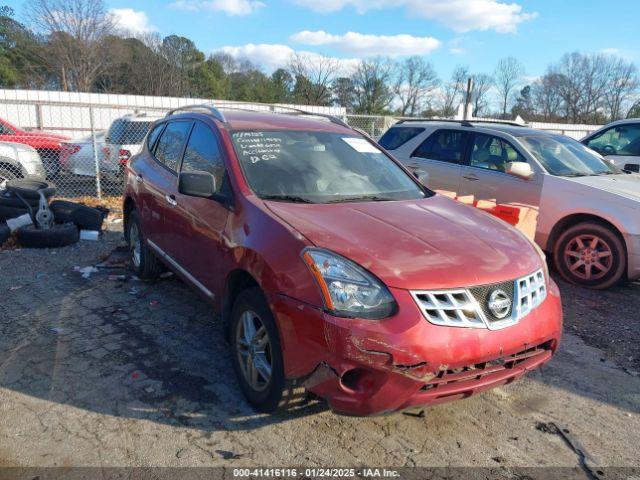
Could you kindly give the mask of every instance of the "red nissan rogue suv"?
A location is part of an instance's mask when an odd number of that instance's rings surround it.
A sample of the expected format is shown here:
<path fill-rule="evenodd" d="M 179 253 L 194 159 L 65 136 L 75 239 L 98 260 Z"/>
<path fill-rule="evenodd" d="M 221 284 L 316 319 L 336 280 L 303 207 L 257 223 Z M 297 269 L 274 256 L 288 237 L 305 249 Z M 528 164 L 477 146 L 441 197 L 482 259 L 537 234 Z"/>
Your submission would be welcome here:
<path fill-rule="evenodd" d="M 369 415 L 464 398 L 484 390 L 508 383 L 548 361 L 558 346 L 563 322 L 558 288 L 548 276 L 543 254 L 519 232 L 494 217 L 429 191 L 406 169 L 372 141 L 335 118 L 299 112 L 269 113 L 235 109 L 219 110 L 211 106 L 192 106 L 173 111 L 153 125 L 141 151 L 127 165 L 124 200 L 125 232 L 136 273 L 143 278 L 153 277 L 166 265 L 210 301 L 231 344 L 231 358 L 245 396 L 256 409 L 269 412 L 290 403 L 304 390 L 325 398 L 334 411 L 354 415 Z"/>

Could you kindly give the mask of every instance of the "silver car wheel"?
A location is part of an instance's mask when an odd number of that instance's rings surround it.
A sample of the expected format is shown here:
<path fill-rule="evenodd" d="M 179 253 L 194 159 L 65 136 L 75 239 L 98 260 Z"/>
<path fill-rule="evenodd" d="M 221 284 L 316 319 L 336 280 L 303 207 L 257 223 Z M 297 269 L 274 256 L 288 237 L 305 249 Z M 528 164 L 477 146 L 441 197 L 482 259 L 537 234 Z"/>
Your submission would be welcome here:
<path fill-rule="evenodd" d="M 602 238 L 596 235 L 578 235 L 568 243 L 564 251 L 564 260 L 567 267 L 572 275 L 583 280 L 597 280 L 607 275 L 611 270 L 613 266 L 613 255 L 612 250 L 608 243 Z"/>
<path fill-rule="evenodd" d="M 241 371 L 245 380 L 254 391 L 261 392 L 267 389 L 270 383 L 272 374 L 272 356 L 270 339 L 266 328 L 260 318 L 255 312 L 248 310 L 243 312 L 236 326 L 236 334 L 235 338 L 237 355 Z"/>
<path fill-rule="evenodd" d="M 139 268 L 141 263 L 141 249 L 142 249 L 140 232 L 137 223 L 132 222 L 129 232 L 129 240 L 131 252 L 131 259 L 133 263 L 135 268 Z"/>

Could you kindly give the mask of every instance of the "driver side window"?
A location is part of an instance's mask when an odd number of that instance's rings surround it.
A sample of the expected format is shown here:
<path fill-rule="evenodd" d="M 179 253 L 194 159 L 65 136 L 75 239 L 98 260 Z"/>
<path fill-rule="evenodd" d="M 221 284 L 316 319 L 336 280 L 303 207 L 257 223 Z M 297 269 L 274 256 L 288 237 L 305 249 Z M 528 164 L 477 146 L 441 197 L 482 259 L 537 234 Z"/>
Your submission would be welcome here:
<path fill-rule="evenodd" d="M 587 142 L 587 146 L 592 149 L 603 155 L 639 155 L 637 146 L 640 142 L 640 124 L 626 124 L 616 126 L 604 131 L 591 139 Z"/>
<path fill-rule="evenodd" d="M 526 159 L 508 142 L 498 137 L 484 134 L 476 134 L 471 148 L 470 159 L 470 166 L 503 172 L 505 171 L 505 164 L 515 162 L 526 162 Z"/>

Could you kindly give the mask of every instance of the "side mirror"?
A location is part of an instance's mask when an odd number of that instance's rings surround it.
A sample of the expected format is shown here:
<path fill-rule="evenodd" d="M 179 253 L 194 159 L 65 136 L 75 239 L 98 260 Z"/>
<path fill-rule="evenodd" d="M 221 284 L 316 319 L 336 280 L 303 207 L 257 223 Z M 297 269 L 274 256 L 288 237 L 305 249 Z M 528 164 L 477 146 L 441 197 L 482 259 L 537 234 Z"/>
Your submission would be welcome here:
<path fill-rule="evenodd" d="M 190 196 L 205 198 L 211 198 L 216 192 L 216 178 L 210 173 L 202 171 L 194 171 L 192 172 L 184 172 L 180 173 L 178 181 L 178 189 L 179 193 Z"/>
<path fill-rule="evenodd" d="M 413 169 L 412 171 L 414 176 L 419 182 L 421 184 L 426 187 L 428 187 L 429 178 L 429 174 L 426 170 L 420 169 Z"/>
<path fill-rule="evenodd" d="M 530 180 L 534 175 L 533 171 L 530 164 L 525 162 L 510 162 L 505 164 L 505 173 L 515 176 L 524 180 Z"/>

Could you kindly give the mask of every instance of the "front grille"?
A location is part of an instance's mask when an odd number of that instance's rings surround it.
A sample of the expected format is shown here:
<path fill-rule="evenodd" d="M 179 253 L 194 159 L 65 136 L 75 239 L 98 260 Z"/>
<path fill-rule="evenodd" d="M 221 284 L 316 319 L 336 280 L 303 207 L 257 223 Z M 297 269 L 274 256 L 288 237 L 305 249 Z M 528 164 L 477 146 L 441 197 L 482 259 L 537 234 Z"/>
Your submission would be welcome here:
<path fill-rule="evenodd" d="M 542 303 L 547 296 L 546 281 L 543 271 L 539 270 L 527 276 L 511 281 L 473 287 L 466 289 L 458 289 L 431 291 L 410 291 L 413 297 L 426 320 L 435 325 L 454 327 L 479 328 L 499 329 L 515 324 Z M 511 301 L 507 311 L 503 313 L 503 318 L 498 318 L 489 306 L 492 294 L 498 290 L 502 291 L 503 295 Z"/>
<path fill-rule="evenodd" d="M 479 304 L 486 319 L 490 322 L 499 322 L 504 320 L 504 318 L 511 318 L 513 313 L 514 299 L 514 294 L 515 282 L 511 281 L 497 284 L 488 285 L 470 288 L 472 294 Z M 501 319 L 495 317 L 489 308 L 489 298 L 493 291 L 498 289 L 504 291 L 511 301 L 511 305 L 506 316 Z"/>

